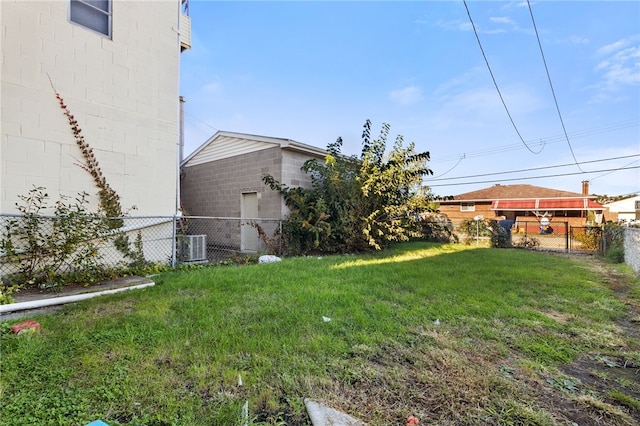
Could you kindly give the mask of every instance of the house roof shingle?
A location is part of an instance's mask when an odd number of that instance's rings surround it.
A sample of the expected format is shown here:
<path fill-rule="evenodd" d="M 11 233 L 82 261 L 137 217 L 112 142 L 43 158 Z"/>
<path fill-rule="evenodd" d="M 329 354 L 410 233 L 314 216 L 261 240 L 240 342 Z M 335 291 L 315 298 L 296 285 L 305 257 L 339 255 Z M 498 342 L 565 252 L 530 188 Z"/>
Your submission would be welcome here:
<path fill-rule="evenodd" d="M 491 187 L 478 190 L 457 195 L 453 197 L 453 201 L 488 201 L 512 199 L 539 199 L 562 198 L 594 198 L 591 196 L 579 193 L 554 189 L 525 184 L 507 185 L 497 184 Z"/>

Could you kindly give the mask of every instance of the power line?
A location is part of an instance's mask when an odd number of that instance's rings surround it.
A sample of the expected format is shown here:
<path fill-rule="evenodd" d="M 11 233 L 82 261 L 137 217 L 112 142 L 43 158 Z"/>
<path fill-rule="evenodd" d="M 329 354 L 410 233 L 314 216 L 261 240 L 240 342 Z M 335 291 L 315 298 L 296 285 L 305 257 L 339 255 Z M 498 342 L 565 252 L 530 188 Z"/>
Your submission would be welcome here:
<path fill-rule="evenodd" d="M 436 181 L 460 179 L 464 179 L 480 177 L 500 175 L 518 173 L 564 167 L 571 166 L 575 163 L 569 163 L 567 164 L 562 164 L 558 165 L 546 166 L 524 169 L 517 170 L 496 172 L 472 175 L 446 178 L 425 179 L 425 181 L 435 182 Z M 581 162 L 580 164 L 589 164 L 635 157 L 640 157 L 640 154 L 633 154 L 631 155 L 621 156 Z M 635 163 L 640 160 L 635 160 L 628 165 Z"/>
<path fill-rule="evenodd" d="M 576 165 L 580 171 L 583 171 L 580 166 L 577 160 L 570 142 L 560 110 L 548 68 L 541 43 L 536 24 L 534 18 L 530 2 L 527 0 L 527 3 L 537 40 L 540 51 L 544 65 L 547 77 L 550 87 L 556 108 L 560 121 L 564 134 L 572 156 L 574 160 Z"/>
<path fill-rule="evenodd" d="M 634 169 L 640 168 L 640 166 L 632 166 L 628 167 L 596 170 L 592 171 L 578 172 L 550 175 L 517 178 L 503 179 L 499 179 L 500 182 L 538 179 L 560 177 L 575 175 L 597 173 L 603 172 L 618 171 Z M 426 186 L 432 187 L 455 186 L 463 185 L 467 185 L 498 182 L 496 180 L 488 180 L 484 181 L 467 182 L 444 184 L 428 185 Z"/>
<path fill-rule="evenodd" d="M 504 145 L 476 151 L 472 151 L 463 153 L 453 154 L 447 156 L 431 158 L 431 163 L 453 161 L 457 161 L 461 157 L 470 158 L 496 154 L 523 148 L 519 142 L 514 144 Z M 572 133 L 572 138 L 574 139 L 596 135 L 626 128 L 634 127 L 638 126 L 639 120 L 631 120 L 610 124 L 602 127 L 580 130 Z M 564 140 L 564 135 L 558 135 L 556 136 L 544 137 L 535 142 L 529 141 L 530 145 L 534 146 L 537 144 L 550 144 L 560 142 Z"/>
<path fill-rule="evenodd" d="M 191 124 L 191 129 L 207 137 L 207 138 L 211 136 L 211 133 L 206 131 L 202 129 L 197 126 L 197 123 L 192 122 L 189 120 L 185 120 L 185 122 Z"/>
<path fill-rule="evenodd" d="M 200 119 L 185 111 L 185 115 L 186 115 L 190 117 L 194 120 L 214 130 L 214 131 L 218 131 L 220 130 L 216 128 L 207 123 Z"/>
<path fill-rule="evenodd" d="M 464 154 L 459 158 L 459 159 L 457 163 L 452 167 L 443 173 L 435 177 L 437 178 L 441 178 L 441 177 L 446 175 L 453 170 L 466 158 Z"/>
<path fill-rule="evenodd" d="M 591 178 L 590 177 L 590 181 L 592 181 L 608 175 L 614 172 L 608 172 L 601 175 Z M 629 163 L 622 167 L 626 167 L 631 165 L 635 163 L 638 163 L 640 160 L 635 160 Z"/>
<path fill-rule="evenodd" d="M 533 151 L 525 141 L 519 131 L 511 115 L 497 83 L 483 48 L 477 31 L 469 10 L 466 0 L 463 1 L 465 7 L 471 24 L 477 41 L 490 74 L 501 101 L 512 125 L 514 129 L 521 141 L 527 148 L 531 153 L 536 154 L 540 154 L 544 148 L 544 144 L 539 152 Z"/>

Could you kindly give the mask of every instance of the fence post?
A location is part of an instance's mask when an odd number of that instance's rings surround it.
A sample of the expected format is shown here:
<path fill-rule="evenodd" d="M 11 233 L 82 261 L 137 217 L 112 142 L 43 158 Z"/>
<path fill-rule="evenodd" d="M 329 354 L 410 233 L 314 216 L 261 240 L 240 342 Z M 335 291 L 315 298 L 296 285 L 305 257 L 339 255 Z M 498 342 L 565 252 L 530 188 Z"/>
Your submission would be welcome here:
<path fill-rule="evenodd" d="M 171 265 L 172 269 L 176 267 L 176 252 L 177 230 L 177 215 L 174 214 L 172 222 L 172 243 L 171 241 L 172 246 Z"/>
<path fill-rule="evenodd" d="M 570 252 L 569 247 L 569 226 L 568 222 L 564 222 L 566 232 L 565 233 L 565 253 L 569 253 Z"/>
<path fill-rule="evenodd" d="M 278 243 L 278 255 L 281 256 L 283 255 L 283 243 L 282 224 L 283 220 L 279 218 L 278 223 L 279 234 Z"/>

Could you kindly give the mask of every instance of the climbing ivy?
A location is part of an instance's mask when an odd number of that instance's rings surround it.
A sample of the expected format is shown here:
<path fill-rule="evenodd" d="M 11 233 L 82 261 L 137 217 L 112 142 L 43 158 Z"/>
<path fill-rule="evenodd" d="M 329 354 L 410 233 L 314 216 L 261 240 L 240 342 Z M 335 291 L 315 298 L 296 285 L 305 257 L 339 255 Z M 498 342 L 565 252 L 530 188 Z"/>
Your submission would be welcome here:
<path fill-rule="evenodd" d="M 51 81 L 51 85 L 61 108 L 68 121 L 77 145 L 84 158 L 84 163 L 78 165 L 89 173 L 93 179 L 95 184 L 98 189 L 98 195 L 100 202 L 100 208 L 108 218 L 122 218 L 123 212 L 119 195 L 111 188 L 103 174 L 92 148 L 85 140 L 78 122 L 65 103 L 62 97 Z M 122 221 L 110 221 L 112 228 L 118 228 L 122 226 Z"/>

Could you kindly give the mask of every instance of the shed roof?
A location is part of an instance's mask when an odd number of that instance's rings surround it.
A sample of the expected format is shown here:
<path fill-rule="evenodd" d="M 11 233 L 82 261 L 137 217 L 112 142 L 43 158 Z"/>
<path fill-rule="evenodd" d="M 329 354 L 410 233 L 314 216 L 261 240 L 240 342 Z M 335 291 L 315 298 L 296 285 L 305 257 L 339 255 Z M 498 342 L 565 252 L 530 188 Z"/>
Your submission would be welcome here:
<path fill-rule="evenodd" d="M 228 157 L 239 154 L 277 146 L 281 148 L 302 153 L 321 158 L 328 154 L 325 150 L 290 139 L 264 136 L 244 133 L 222 131 L 218 131 L 182 161 L 181 165 L 187 165 L 187 163 L 193 163 L 206 162 L 213 158 Z M 204 155 L 205 151 L 218 152 L 215 156 Z M 225 147 L 221 147 L 222 152 L 218 149 L 214 147 L 218 141 Z M 202 154 L 203 159 L 194 160 Z"/>

